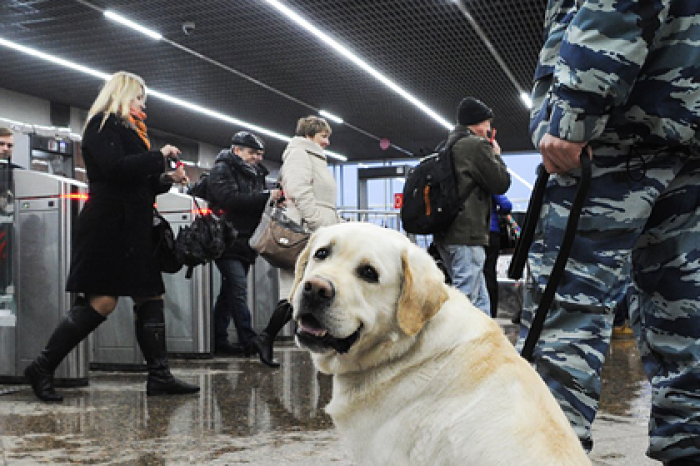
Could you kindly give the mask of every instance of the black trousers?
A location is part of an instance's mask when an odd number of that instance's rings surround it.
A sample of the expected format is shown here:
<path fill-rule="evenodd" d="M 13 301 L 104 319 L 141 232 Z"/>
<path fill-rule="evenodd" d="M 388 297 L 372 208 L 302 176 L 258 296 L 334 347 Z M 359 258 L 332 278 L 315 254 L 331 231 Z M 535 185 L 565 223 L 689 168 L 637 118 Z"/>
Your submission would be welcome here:
<path fill-rule="evenodd" d="M 492 317 L 496 317 L 498 309 L 498 287 L 496 267 L 500 249 L 500 233 L 498 232 L 491 231 L 489 237 L 489 243 L 486 249 L 486 257 L 483 271 L 485 278 L 490 301 L 490 312 Z"/>

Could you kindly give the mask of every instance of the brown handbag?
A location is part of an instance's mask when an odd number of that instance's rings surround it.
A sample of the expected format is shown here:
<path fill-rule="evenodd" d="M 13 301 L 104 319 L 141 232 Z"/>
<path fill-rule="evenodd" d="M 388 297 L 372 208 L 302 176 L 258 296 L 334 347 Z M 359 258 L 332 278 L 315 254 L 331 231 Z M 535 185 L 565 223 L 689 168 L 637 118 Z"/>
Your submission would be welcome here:
<path fill-rule="evenodd" d="M 293 270 L 297 259 L 308 242 L 311 233 L 305 223 L 299 224 L 287 216 L 286 211 L 283 207 L 278 207 L 275 202 L 269 202 L 262 215 L 260 222 L 249 241 L 249 245 L 263 257 L 267 262 L 276 267 L 289 270 Z"/>

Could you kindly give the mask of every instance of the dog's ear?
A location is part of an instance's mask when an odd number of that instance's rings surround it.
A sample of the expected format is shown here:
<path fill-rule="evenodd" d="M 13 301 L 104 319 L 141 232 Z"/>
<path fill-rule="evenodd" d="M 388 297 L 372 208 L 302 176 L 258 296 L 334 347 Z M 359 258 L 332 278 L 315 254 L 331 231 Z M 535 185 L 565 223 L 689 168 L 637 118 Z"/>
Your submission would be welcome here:
<path fill-rule="evenodd" d="M 306 246 L 302 251 L 300 255 L 297 259 L 295 266 L 295 275 L 293 284 L 291 288 L 290 293 L 288 297 L 289 302 L 291 302 L 294 295 L 295 291 L 301 280 L 308 261 L 311 249 L 310 246 L 311 246 L 314 235 L 312 235 L 308 242 Z"/>
<path fill-rule="evenodd" d="M 424 325 L 428 321 L 437 313 L 448 298 L 447 288 L 443 280 L 443 275 L 433 260 L 427 253 L 416 246 L 412 245 L 402 253 L 402 261 L 404 276 L 401 295 L 398 304 L 397 316 L 399 326 L 407 335 L 412 336 L 419 332 Z"/>

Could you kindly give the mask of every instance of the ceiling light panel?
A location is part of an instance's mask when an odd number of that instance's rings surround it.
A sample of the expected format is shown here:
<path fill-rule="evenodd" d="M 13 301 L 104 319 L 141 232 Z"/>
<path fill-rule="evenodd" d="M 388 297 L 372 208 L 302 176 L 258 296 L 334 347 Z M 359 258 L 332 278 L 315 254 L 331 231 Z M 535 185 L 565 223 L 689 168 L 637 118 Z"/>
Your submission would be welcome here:
<path fill-rule="evenodd" d="M 329 108 L 343 119 L 416 153 L 432 150 L 445 135 L 446 129 L 310 35 L 259 0 L 197 0 L 195 9 L 189 0 L 108 0 L 109 7 L 129 15 L 170 38 L 319 108 Z M 495 108 L 499 140 L 504 152 L 533 150 L 528 133 L 529 114 L 515 91 L 454 4 L 441 0 L 394 0 L 385 3 L 374 0 L 284 0 L 286 4 L 363 57 L 426 102 L 449 121 L 453 119 L 457 102 L 466 95 L 478 96 Z M 245 115 L 248 121 L 259 123 L 292 136 L 298 117 L 317 113 L 274 96 L 227 73 L 220 73 L 174 48 L 133 33 L 77 1 L 8 2 L 0 16 L 0 29 L 4 38 L 86 64 L 98 70 L 127 69 L 143 76 L 149 84 L 158 83 L 158 90 L 235 115 Z M 529 90 L 541 42 L 545 3 L 540 0 L 464 0 L 525 90 Z M 89 107 L 100 85 L 90 76 L 63 71 L 12 52 L 4 55 L 0 87 L 83 108 Z M 149 126 L 223 147 L 230 143 L 231 124 L 207 118 L 193 118 L 191 113 L 149 101 Z M 383 151 L 376 140 L 359 135 L 344 125 L 333 124 L 332 148 L 355 159 L 368 160 L 407 156 L 393 149 Z M 270 139 L 266 158 L 278 159 L 286 144 Z M 198 29 L 188 37 L 182 33 L 183 21 L 195 21 Z"/>
<path fill-rule="evenodd" d="M 287 136 L 273 131 L 262 126 L 256 125 L 194 103 L 157 91 L 147 84 L 149 89 L 149 95 L 190 111 L 223 121 L 231 124 L 244 127 L 259 133 L 285 142 L 291 139 Z M 4 39 L 0 36 L 0 46 L 5 47 L 41 60 L 47 61 L 59 66 L 73 70 L 103 80 L 109 79 L 111 75 L 85 66 L 76 62 L 64 59 L 51 54 Z M 332 152 L 328 155 L 340 161 L 348 160 L 345 156 Z"/>

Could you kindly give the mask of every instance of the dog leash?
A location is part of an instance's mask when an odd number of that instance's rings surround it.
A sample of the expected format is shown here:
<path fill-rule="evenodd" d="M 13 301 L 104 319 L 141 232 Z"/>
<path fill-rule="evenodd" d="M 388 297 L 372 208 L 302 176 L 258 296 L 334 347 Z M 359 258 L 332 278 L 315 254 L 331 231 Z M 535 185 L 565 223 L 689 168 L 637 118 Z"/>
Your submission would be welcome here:
<path fill-rule="evenodd" d="M 534 349 L 543 329 L 544 323 L 553 301 L 574 241 L 583 205 L 586 200 L 591 180 L 591 161 L 584 146 L 580 156 L 581 164 L 581 178 L 570 212 L 561 246 L 553 267 L 547 284 L 536 311 L 520 355 L 531 363 Z M 521 279 L 529 249 L 531 245 L 543 202 L 545 190 L 549 175 L 541 163 L 538 168 L 538 175 L 529 204 L 520 239 L 516 247 L 513 258 L 508 270 L 508 277 L 517 280 Z"/>

